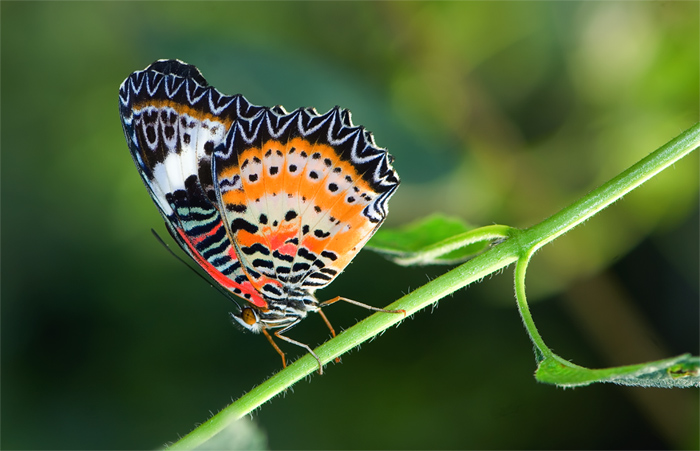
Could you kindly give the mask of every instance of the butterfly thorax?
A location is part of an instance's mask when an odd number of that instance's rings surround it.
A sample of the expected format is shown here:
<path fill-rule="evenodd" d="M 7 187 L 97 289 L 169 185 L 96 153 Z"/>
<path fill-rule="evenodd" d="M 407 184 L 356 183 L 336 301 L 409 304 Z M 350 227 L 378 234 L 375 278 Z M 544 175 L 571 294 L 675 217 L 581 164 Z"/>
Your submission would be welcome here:
<path fill-rule="evenodd" d="M 266 298 L 268 307 L 264 309 L 254 306 L 245 306 L 237 313 L 231 313 L 232 318 L 242 327 L 255 333 L 259 333 L 264 329 L 276 329 L 286 327 L 298 322 L 306 317 L 308 312 L 315 312 L 319 310 L 319 303 L 313 294 L 305 290 L 290 290 L 287 297 L 279 299 Z"/>

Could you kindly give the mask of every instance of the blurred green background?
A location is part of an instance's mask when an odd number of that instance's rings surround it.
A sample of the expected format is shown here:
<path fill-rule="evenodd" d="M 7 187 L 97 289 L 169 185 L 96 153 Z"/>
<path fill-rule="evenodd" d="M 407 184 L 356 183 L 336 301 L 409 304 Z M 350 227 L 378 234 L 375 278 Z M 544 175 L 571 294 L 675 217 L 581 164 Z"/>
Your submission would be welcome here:
<path fill-rule="evenodd" d="M 263 337 L 240 333 L 227 320 L 231 304 L 171 256 L 151 237 L 150 227 L 168 236 L 132 162 L 119 123 L 117 93 L 123 78 L 160 58 L 178 58 L 198 66 L 210 83 L 226 94 L 242 93 L 256 105 L 313 106 L 323 112 L 337 104 L 349 109 L 394 156 L 403 184 L 392 200 L 388 228 L 439 210 L 478 225 L 501 223 L 524 228 L 544 219 L 662 145 L 698 120 L 699 37 L 698 2 L 352 2 L 348 3 L 298 2 L 1 2 L 2 225 L 2 449 L 152 449 L 174 440 L 279 369 L 279 358 Z M 654 390 L 601 385 L 567 391 L 535 383 L 533 352 L 515 308 L 511 268 L 442 300 L 437 309 L 424 311 L 328 367 L 323 378 L 314 375 L 252 416 L 272 449 L 572 449 L 698 448 L 698 390 Z M 692 155 L 535 256 L 527 282 L 534 315 L 545 341 L 559 354 L 589 368 L 622 365 L 698 351 L 698 152 Z M 363 252 L 319 298 L 342 295 L 381 307 L 446 271 L 441 267 L 400 268 L 369 252 Z M 318 317 L 312 316 L 293 331 L 293 337 L 316 346 L 329 334 Z M 326 312 L 337 329 L 347 328 L 368 312 L 339 304 Z M 291 359 L 301 350 L 285 345 Z"/>

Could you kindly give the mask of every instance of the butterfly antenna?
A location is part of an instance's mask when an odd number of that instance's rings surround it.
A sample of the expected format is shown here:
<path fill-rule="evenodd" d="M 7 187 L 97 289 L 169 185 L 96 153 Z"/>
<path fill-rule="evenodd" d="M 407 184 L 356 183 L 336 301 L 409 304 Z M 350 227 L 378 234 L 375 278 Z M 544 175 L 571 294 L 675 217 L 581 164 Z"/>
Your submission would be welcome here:
<path fill-rule="evenodd" d="M 150 229 L 152 233 L 161 245 L 175 258 L 186 266 L 191 270 L 211 287 L 215 289 L 225 296 L 225 297 L 233 302 L 240 310 L 240 306 L 227 292 L 217 285 L 211 283 L 211 281 L 204 276 L 191 266 L 187 261 L 183 259 L 172 250 L 168 244 L 164 242 L 164 241 L 154 229 Z"/>

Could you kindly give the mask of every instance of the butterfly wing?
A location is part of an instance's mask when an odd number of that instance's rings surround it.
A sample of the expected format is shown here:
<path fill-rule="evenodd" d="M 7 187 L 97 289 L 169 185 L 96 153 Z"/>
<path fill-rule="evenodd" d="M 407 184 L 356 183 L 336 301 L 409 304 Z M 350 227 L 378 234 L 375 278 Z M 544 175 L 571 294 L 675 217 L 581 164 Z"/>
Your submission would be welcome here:
<path fill-rule="evenodd" d="M 208 84 L 196 67 L 174 60 L 159 60 L 144 70 L 132 73 L 120 87 L 120 112 L 123 128 L 133 159 L 152 198 L 165 220 L 166 225 L 176 241 L 210 276 L 225 288 L 261 308 L 267 308 L 267 303 L 245 275 L 216 204 L 216 196 L 212 178 L 212 155 L 215 148 L 223 142 L 229 129 L 240 114 L 252 114 L 261 108 L 252 106 L 241 96 L 224 96 Z"/>
<path fill-rule="evenodd" d="M 387 151 L 376 146 L 370 133 L 353 125 L 348 111 L 336 108 L 321 116 L 312 109 L 299 109 L 289 114 L 278 107 L 257 112 L 246 118 L 239 118 L 230 130 L 223 147 L 214 157 L 214 184 L 227 228 L 234 239 L 241 262 L 253 285 L 275 298 L 276 291 L 302 290 L 312 292 L 329 284 L 349 263 L 383 222 L 387 214 L 387 202 L 398 186 L 400 180 L 391 165 L 392 158 Z"/>

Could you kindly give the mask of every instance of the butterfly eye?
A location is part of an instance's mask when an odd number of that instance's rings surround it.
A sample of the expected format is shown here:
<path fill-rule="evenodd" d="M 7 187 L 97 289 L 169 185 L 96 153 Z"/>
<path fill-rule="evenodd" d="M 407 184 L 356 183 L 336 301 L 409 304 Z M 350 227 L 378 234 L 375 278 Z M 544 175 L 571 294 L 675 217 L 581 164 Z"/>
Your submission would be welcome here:
<path fill-rule="evenodd" d="M 258 320 L 258 319 L 253 310 L 253 309 L 249 308 L 245 307 L 247 308 L 243 308 L 240 314 L 240 319 L 241 317 L 242 321 L 249 325 L 251 325 L 255 324 Z"/>

